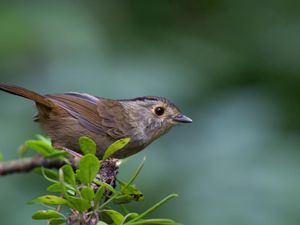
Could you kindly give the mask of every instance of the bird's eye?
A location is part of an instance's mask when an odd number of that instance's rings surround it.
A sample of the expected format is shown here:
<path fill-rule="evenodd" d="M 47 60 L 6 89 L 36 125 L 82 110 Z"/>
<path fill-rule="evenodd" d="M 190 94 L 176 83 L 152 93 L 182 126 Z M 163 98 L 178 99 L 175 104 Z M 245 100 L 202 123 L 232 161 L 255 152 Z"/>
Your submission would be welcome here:
<path fill-rule="evenodd" d="M 160 116 L 164 114 L 165 110 L 163 107 L 156 107 L 155 110 L 155 114 L 158 116 Z"/>

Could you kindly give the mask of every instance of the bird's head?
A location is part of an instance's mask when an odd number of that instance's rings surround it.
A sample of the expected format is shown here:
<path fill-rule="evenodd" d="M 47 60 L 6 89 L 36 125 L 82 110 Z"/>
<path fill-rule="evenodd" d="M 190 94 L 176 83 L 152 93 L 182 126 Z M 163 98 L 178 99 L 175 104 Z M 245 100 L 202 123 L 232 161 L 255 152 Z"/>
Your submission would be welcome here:
<path fill-rule="evenodd" d="M 126 105 L 130 106 L 128 111 L 130 115 L 132 123 L 134 121 L 147 137 L 144 137 L 152 141 L 169 131 L 171 127 L 178 124 L 187 123 L 191 123 L 192 119 L 182 114 L 178 107 L 174 104 L 165 98 L 161 97 L 151 96 L 147 96 L 143 97 L 139 97 L 134 99 L 129 100 L 125 100 Z"/>

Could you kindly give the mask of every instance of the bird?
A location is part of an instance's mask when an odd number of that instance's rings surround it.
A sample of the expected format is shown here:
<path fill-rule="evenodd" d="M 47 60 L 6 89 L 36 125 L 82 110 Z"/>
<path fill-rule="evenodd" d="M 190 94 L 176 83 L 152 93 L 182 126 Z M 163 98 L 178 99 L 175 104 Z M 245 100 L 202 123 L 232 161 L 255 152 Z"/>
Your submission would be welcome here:
<path fill-rule="evenodd" d="M 123 138 L 130 138 L 129 143 L 122 149 L 114 153 L 111 157 L 121 159 L 128 157 L 142 150 L 154 141 L 169 131 L 173 126 L 184 123 L 191 123 L 192 119 L 182 114 L 178 107 L 166 98 L 155 96 L 147 96 L 128 99 L 117 99 L 117 100 L 94 96 L 86 93 L 70 92 L 59 94 L 50 94 L 42 95 L 28 89 L 9 84 L 0 83 L 0 90 L 29 99 L 35 102 L 38 112 L 34 119 L 36 122 L 40 123 L 41 127 L 50 138 L 53 146 L 59 149 L 69 149 L 80 154 L 79 137 L 86 136 L 90 138 L 96 143 L 96 155 L 100 160 L 103 156 L 105 151 L 112 143 Z"/>

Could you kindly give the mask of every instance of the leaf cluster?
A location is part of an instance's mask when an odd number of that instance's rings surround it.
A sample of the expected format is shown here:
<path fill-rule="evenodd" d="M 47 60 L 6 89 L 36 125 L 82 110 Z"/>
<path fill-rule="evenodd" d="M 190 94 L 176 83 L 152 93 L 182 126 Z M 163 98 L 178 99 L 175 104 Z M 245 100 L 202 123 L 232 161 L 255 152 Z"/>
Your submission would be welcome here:
<path fill-rule="evenodd" d="M 140 201 L 144 200 L 143 194 L 137 189 L 133 183 L 143 167 L 145 158 L 141 163 L 128 182 L 117 180 L 117 188 L 98 179 L 96 177 L 104 160 L 108 159 L 117 151 L 123 148 L 130 140 L 128 137 L 117 141 L 110 146 L 105 153 L 103 159 L 99 160 L 95 155 L 96 151 L 96 143 L 87 137 L 81 137 L 79 141 L 81 150 L 84 154 L 80 160 L 78 168 L 75 171 L 69 163 L 56 170 L 52 170 L 44 168 L 39 168 L 35 171 L 42 174 L 44 178 L 51 183 L 47 188 L 47 191 L 53 193 L 37 197 L 29 202 L 32 204 L 37 203 L 42 204 L 47 206 L 48 210 L 40 210 L 31 215 L 34 220 L 49 220 L 50 225 L 64 224 L 68 221 L 68 217 L 71 212 L 76 212 L 81 220 L 88 220 L 92 218 L 96 215 L 98 221 L 97 225 L 115 224 L 116 225 L 143 225 L 150 224 L 173 225 L 177 224 L 173 220 L 167 219 L 145 219 L 147 215 L 169 200 L 177 196 L 176 194 L 171 194 L 144 212 L 140 213 L 130 212 L 126 209 L 125 204 L 135 201 Z M 57 158 L 66 160 L 64 152 L 53 148 L 48 139 L 39 136 L 37 140 L 31 140 L 27 141 L 25 146 L 48 158 Z M 59 211 L 62 206 L 66 209 L 67 215 Z M 114 209 L 117 204 L 120 208 L 120 212 Z M 92 188 L 95 183 L 97 188 Z"/>

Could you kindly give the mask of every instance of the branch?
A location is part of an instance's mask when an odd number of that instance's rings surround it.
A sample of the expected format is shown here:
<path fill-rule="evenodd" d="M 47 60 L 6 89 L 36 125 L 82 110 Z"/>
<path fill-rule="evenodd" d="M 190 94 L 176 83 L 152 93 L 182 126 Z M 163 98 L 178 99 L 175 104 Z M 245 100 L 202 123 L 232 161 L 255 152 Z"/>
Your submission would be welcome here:
<path fill-rule="evenodd" d="M 6 161 L 0 162 L 0 176 L 16 173 L 28 172 L 38 167 L 53 168 L 60 168 L 63 164 L 64 166 L 65 162 L 61 160 L 53 159 L 46 159 L 39 155 L 29 158 L 24 158 L 16 160 Z"/>
<path fill-rule="evenodd" d="M 0 176 L 16 173 L 28 172 L 38 167 L 52 168 L 56 168 L 58 169 L 66 163 L 64 161 L 56 159 L 46 159 L 39 155 L 29 158 L 25 158 L 16 160 L 6 161 L 0 162 Z M 102 161 L 101 168 L 98 173 L 95 179 L 108 184 L 115 187 L 116 183 L 116 179 L 118 172 L 120 161 L 117 159 L 109 159 Z M 99 220 L 99 212 L 95 211 L 87 211 L 82 214 L 75 210 L 71 208 L 71 213 L 68 217 L 67 222 L 68 225 L 96 225 Z M 108 199 L 111 193 L 107 188 L 104 193 L 105 198 Z M 95 193 L 100 186 L 94 182 L 91 186 L 94 189 Z M 71 160 L 72 165 L 78 161 L 75 160 L 73 161 Z"/>
<path fill-rule="evenodd" d="M 95 179 L 112 186 L 115 187 L 116 183 L 117 176 L 119 168 L 120 161 L 117 159 L 115 159 L 111 158 L 113 159 L 109 159 L 102 161 L 102 163 L 101 168 Z M 77 211 L 72 209 L 70 214 L 67 220 L 67 225 L 96 225 L 99 221 L 99 212 L 97 211 L 87 211 L 82 214 L 82 215 Z M 106 199 L 108 199 L 111 193 L 107 188 L 104 193 Z M 91 187 L 93 188 L 95 192 L 96 192 L 99 187 L 96 183 L 92 183 Z"/>

